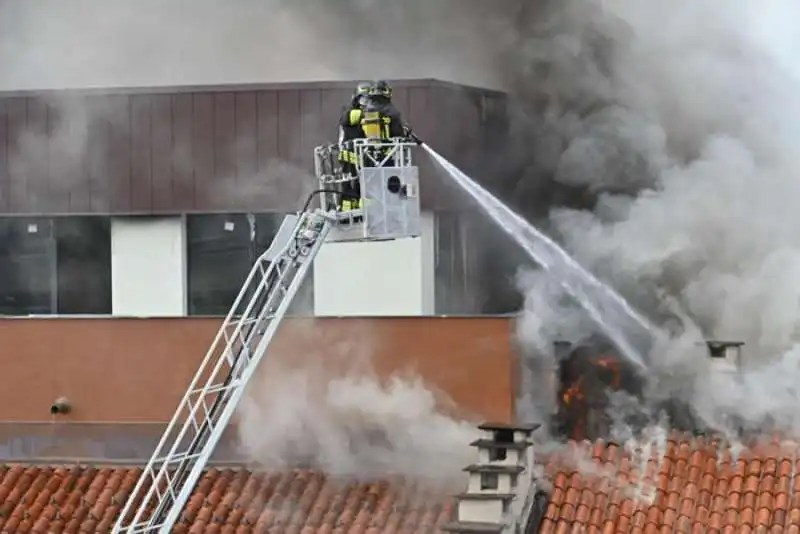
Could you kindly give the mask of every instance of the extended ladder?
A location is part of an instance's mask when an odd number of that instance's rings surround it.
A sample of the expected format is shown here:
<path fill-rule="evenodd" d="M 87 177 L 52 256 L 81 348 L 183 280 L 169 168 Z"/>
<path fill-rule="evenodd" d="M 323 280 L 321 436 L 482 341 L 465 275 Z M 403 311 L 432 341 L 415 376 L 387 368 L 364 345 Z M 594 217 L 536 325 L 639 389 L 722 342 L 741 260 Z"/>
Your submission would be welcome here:
<path fill-rule="evenodd" d="M 216 337 L 114 526 L 113 533 L 168 533 L 177 521 L 232 415 L 245 389 L 289 307 L 327 235 L 340 216 L 335 212 L 317 210 L 286 216 L 269 249 L 257 260 Z"/>

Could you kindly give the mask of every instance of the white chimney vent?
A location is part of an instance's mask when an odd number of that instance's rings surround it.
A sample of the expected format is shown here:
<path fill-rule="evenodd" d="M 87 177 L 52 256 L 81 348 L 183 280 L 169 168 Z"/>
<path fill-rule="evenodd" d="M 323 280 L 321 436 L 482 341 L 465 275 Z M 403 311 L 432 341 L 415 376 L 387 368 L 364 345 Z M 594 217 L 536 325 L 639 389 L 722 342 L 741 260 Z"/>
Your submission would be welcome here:
<path fill-rule="evenodd" d="M 469 475 L 469 483 L 465 492 L 457 496 L 457 519 L 442 527 L 444 531 L 499 534 L 517 531 L 532 483 L 531 466 L 533 462 L 530 435 L 538 428 L 538 424 L 525 425 L 487 424 L 477 427 L 484 435 L 470 444 L 478 449 L 478 462 L 465 468 Z"/>

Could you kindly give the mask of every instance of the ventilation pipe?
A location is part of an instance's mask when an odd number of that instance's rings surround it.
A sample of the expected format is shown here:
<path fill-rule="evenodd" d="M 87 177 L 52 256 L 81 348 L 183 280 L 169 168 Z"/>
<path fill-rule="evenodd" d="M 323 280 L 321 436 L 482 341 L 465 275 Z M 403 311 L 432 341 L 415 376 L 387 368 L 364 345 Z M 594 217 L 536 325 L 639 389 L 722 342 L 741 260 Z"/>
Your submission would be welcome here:
<path fill-rule="evenodd" d="M 69 401 L 66 397 L 59 397 L 51 404 L 50 411 L 51 415 L 65 415 L 71 412 L 71 405 Z"/>

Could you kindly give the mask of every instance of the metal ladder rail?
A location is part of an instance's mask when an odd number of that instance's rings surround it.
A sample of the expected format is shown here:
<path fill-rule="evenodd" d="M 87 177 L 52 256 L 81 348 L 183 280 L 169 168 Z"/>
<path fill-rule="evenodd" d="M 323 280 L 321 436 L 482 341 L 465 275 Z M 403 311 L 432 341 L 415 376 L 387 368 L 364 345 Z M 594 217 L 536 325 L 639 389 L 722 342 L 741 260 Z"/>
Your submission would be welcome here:
<path fill-rule="evenodd" d="M 219 331 L 203 363 L 198 371 L 176 413 L 148 465 L 133 491 L 115 527 L 115 532 L 120 532 L 124 527 L 125 520 L 130 513 L 132 507 L 148 478 L 153 478 L 153 483 L 141 503 L 137 514 L 128 528 L 138 532 L 137 523 L 140 517 L 153 497 L 155 492 L 160 500 L 170 495 L 160 495 L 157 488 L 166 479 L 170 486 L 167 490 L 174 490 L 175 484 L 165 475 L 170 463 L 170 458 L 175 456 L 177 446 L 183 439 L 185 432 L 194 420 L 194 413 L 204 399 L 201 397 L 196 404 L 192 405 L 188 401 L 192 393 L 199 391 L 196 386 L 216 352 L 222 338 L 225 337 L 227 343 L 225 352 L 220 356 L 216 371 L 218 371 L 221 364 L 229 355 L 231 341 L 227 334 L 231 326 L 238 322 L 239 324 L 234 335 L 240 334 L 241 328 L 245 321 L 233 321 L 233 315 L 241 306 L 241 302 L 246 294 L 251 290 L 252 282 L 256 275 L 261 271 L 260 285 L 267 279 L 263 270 L 263 263 L 259 262 L 252 270 L 229 314 Z M 165 447 L 167 439 L 173 432 L 182 408 L 189 403 L 191 412 L 185 422 L 183 431 L 176 441 L 168 455 L 163 455 L 162 451 Z M 292 257 L 290 250 L 296 244 L 299 234 L 304 228 L 303 224 L 309 219 L 310 213 L 300 218 L 295 226 L 292 239 L 288 242 L 279 256 L 284 260 Z M 323 242 L 330 228 L 330 223 L 326 222 L 311 247 L 313 254 L 309 254 L 311 260 Z M 299 274 L 301 279 L 306 273 L 308 260 L 301 262 L 302 273 L 295 273 L 295 281 Z M 154 465 L 164 458 L 162 467 L 157 475 L 151 477 L 147 475 L 154 475 Z M 248 308 L 252 308 L 252 304 L 261 296 L 260 290 L 255 292 Z M 270 264 L 267 274 L 278 267 L 281 262 L 275 261 Z M 216 388 L 215 394 L 224 393 L 226 387 Z M 266 314 L 262 309 L 258 317 L 263 320 Z M 269 333 L 270 337 L 277 325 L 273 326 Z M 264 304 L 266 309 L 273 299 Z M 293 292 L 289 291 L 287 296 L 293 296 Z M 258 321 L 253 326 L 258 330 Z M 214 378 L 217 373 L 213 373 L 210 380 Z M 244 316 L 249 317 L 249 309 Z M 289 288 L 296 292 L 296 288 L 291 288 L 291 283 Z M 280 319 L 277 312 L 274 317 Z M 249 347 L 244 343 L 243 349 Z"/>
<path fill-rule="evenodd" d="M 169 534 L 169 530 L 174 525 L 187 502 L 225 428 L 244 393 L 245 388 L 264 356 L 268 347 L 271 342 L 289 307 L 306 276 L 308 271 L 332 227 L 332 222 L 326 219 L 311 248 L 307 250 L 304 259 L 297 258 L 298 263 L 295 274 L 272 320 L 267 327 L 265 332 L 258 344 L 256 350 L 247 366 L 243 369 L 239 387 L 231 391 L 231 398 L 227 402 L 220 418 L 220 424 L 213 430 L 211 435 L 202 455 L 195 464 L 190 475 L 188 483 L 184 484 L 177 501 L 173 506 L 162 529 L 160 534 Z"/>
<path fill-rule="evenodd" d="M 214 388 L 216 390 L 215 393 L 224 393 L 224 388 L 225 390 L 224 384 L 222 387 L 218 386 Z M 176 481 L 171 481 L 171 486 L 169 489 L 171 490 L 176 487 Z M 164 496 L 158 495 L 159 499 L 163 499 L 167 498 L 171 495 L 166 495 Z M 166 457 L 168 464 L 172 460 L 174 460 L 174 457 L 170 458 L 170 456 Z M 262 312 L 260 315 L 262 318 L 266 314 Z M 294 231 L 295 239 L 296 237 L 297 231 Z M 184 459 L 186 459 L 185 456 L 188 456 L 184 453 Z M 170 453 L 174 453 L 174 447 L 172 452 Z M 205 421 L 210 422 L 209 419 Z M 152 520 L 150 523 L 152 526 Z M 227 326 L 230 328 L 230 325 Z M 284 258 L 285 260 L 285 253 Z M 275 293 L 272 294 L 275 295 Z M 179 441 L 180 443 L 180 438 Z M 169 479 L 168 480 L 169 483 Z"/>
<path fill-rule="evenodd" d="M 260 307 L 256 305 L 252 308 L 262 310 L 257 320 L 246 324 L 247 334 L 244 335 L 244 340 L 231 361 L 231 368 L 223 382 L 221 390 L 217 393 L 207 417 L 203 421 L 197 433 L 175 471 L 172 480 L 173 485 L 182 486 L 185 482 L 188 475 L 187 468 L 190 464 L 190 459 L 206 444 L 212 429 L 209 421 L 215 420 L 231 391 L 227 389 L 237 373 L 237 367 L 240 363 L 242 355 L 246 353 L 262 321 L 272 319 L 273 317 L 267 318 L 269 306 L 269 290 L 266 295 L 267 301 Z M 149 516 L 148 525 L 158 525 L 160 520 L 168 509 L 167 505 L 172 503 L 167 499 L 161 499 L 156 510 Z M 267 283 L 263 284 L 269 289 L 273 284 L 280 282 L 280 274 L 272 283 L 267 278 L 272 271 L 262 272 L 262 278 Z M 249 301 L 255 304 L 264 294 L 256 291 Z M 257 262 L 264 268 L 260 258 Z M 173 495 L 167 493 L 166 497 L 174 497 Z"/>
<path fill-rule="evenodd" d="M 252 288 L 252 282 L 262 269 L 261 257 L 257 264 L 253 267 L 229 313 L 211 347 L 195 378 L 191 384 L 169 426 L 152 456 L 151 460 L 133 492 L 128 504 L 132 503 L 149 477 L 154 480 L 140 505 L 139 512 L 134 518 L 131 524 L 136 525 L 139 516 L 153 497 L 153 493 L 158 493 L 157 484 L 161 482 L 166 478 L 169 483 L 169 478 L 162 468 L 156 476 L 154 468 L 156 463 L 163 463 L 163 468 L 167 468 L 170 462 L 161 459 L 167 459 L 174 454 L 174 446 L 168 455 L 163 453 L 164 448 L 167 444 L 167 438 L 173 435 L 180 411 L 188 405 L 190 412 L 186 422 L 193 422 L 198 406 L 190 402 L 191 392 L 196 389 L 196 385 L 210 362 L 210 357 L 214 356 L 223 338 L 225 339 L 226 345 L 220 360 L 224 360 L 231 344 L 228 334 L 230 327 L 245 323 L 233 316 L 240 307 L 242 302 Z M 255 292 L 258 293 L 265 278 L 262 274 Z M 184 432 L 174 441 L 177 445 L 182 441 Z M 159 500 L 163 501 L 168 495 L 163 496 L 158 495 Z M 121 522 L 127 515 L 127 510 L 125 515 L 121 515 Z M 247 316 L 250 306 L 243 314 Z M 234 332 L 235 337 L 238 332 L 238 328 Z M 184 429 L 188 425 L 184 424 Z M 134 531 L 139 531 L 134 527 Z"/>
<path fill-rule="evenodd" d="M 248 275 L 240 291 L 220 329 L 178 408 L 178 411 L 188 404 L 191 412 L 188 416 L 193 419 L 196 406 L 189 403 L 191 392 L 196 389 L 196 385 L 209 365 L 211 359 L 216 353 L 223 338 L 226 344 L 225 350 L 219 358 L 225 358 L 231 346 L 231 337 L 236 340 L 241 325 L 245 324 L 246 319 L 255 301 L 253 297 L 257 296 L 263 288 L 263 282 L 268 279 L 268 274 L 275 269 L 268 269 L 267 274 L 263 270 L 263 262 L 272 249 L 272 245 L 269 250 L 260 256 Z M 176 413 L 155 450 L 145 471 L 139 480 L 120 517 L 117 528 L 121 528 L 136 498 L 141 492 L 150 475 L 154 482 L 142 500 L 139 511 L 147 505 L 153 497 L 154 489 L 165 474 L 161 471 L 155 476 L 154 464 L 158 458 L 165 457 L 163 450 L 167 444 L 167 440 L 173 433 L 178 420 L 178 413 Z M 248 298 L 248 306 L 241 319 L 236 314 L 240 309 L 245 298 Z M 288 248 L 293 244 L 288 241 L 275 259 L 286 257 Z M 300 217 L 292 230 L 292 236 L 296 236 L 299 231 L 301 222 Z M 257 279 L 259 283 L 253 291 L 253 281 L 260 272 L 261 277 Z M 232 325 L 236 328 L 231 336 L 227 336 Z M 133 520 L 134 525 L 138 520 L 138 515 Z M 253 295 L 247 296 L 252 291 Z M 180 443 L 180 438 L 176 441 Z"/>
<path fill-rule="evenodd" d="M 128 532 L 145 532 L 153 529 L 150 527 L 138 528 L 138 520 L 153 498 L 155 493 L 161 506 L 171 495 L 168 493 L 162 496 L 158 491 L 158 485 L 164 482 L 171 483 L 166 471 L 171 464 L 170 458 L 175 456 L 176 446 L 182 442 L 186 430 L 194 423 L 197 409 L 204 399 L 200 397 L 197 403 L 190 402 L 192 393 L 196 391 L 197 378 L 203 375 L 209 363 L 210 356 L 214 356 L 223 337 L 226 341 L 225 349 L 219 357 L 219 364 L 229 358 L 227 354 L 231 347 L 231 340 L 226 332 L 233 326 L 237 327 L 233 334 L 235 342 L 240 330 L 239 326 L 247 323 L 233 316 L 241 306 L 241 301 L 252 289 L 252 282 L 256 274 L 262 274 L 254 296 L 260 296 L 262 285 L 267 278 L 263 272 L 263 258 L 259 258 L 247 279 L 239 296 L 232 307 L 231 312 L 220 330 L 205 360 L 198 371 L 198 375 L 190 386 L 160 443 L 139 480 L 121 515 L 114 532 L 120 531 L 133 503 L 141 492 L 148 479 L 154 480 L 141 502 L 136 515 L 127 529 Z M 167 438 L 173 435 L 181 410 L 188 407 L 190 412 L 184 423 L 183 431 L 175 440 L 172 449 L 165 455 L 163 451 L 167 443 Z M 246 318 L 256 299 L 250 298 L 250 305 L 244 314 Z M 162 468 L 156 474 L 154 465 L 160 463 Z M 150 519 L 144 525 L 151 525 L 154 519 L 152 514 Z M 208 419 L 204 419 L 203 426 L 207 426 Z M 212 379 L 219 373 L 212 373 L 210 378 Z M 223 389 L 215 393 L 224 393 Z M 247 348 L 243 344 L 242 349 Z"/>

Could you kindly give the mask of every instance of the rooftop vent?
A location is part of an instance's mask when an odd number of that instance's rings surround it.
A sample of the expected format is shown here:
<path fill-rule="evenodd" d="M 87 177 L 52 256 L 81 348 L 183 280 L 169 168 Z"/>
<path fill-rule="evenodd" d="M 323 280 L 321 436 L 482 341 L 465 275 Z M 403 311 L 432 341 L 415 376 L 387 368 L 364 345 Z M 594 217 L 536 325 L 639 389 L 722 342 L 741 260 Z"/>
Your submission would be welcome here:
<path fill-rule="evenodd" d="M 496 534 L 517 533 L 527 520 L 531 505 L 529 496 L 534 494 L 531 470 L 533 459 L 530 436 L 540 426 L 536 424 L 524 425 L 513 425 L 486 423 L 478 427 L 484 435 L 470 444 L 478 450 L 478 462 L 463 469 L 469 473 L 469 482 L 466 491 L 457 496 L 457 516 L 455 520 L 443 526 L 443 530 L 456 533 L 473 533 Z"/>

